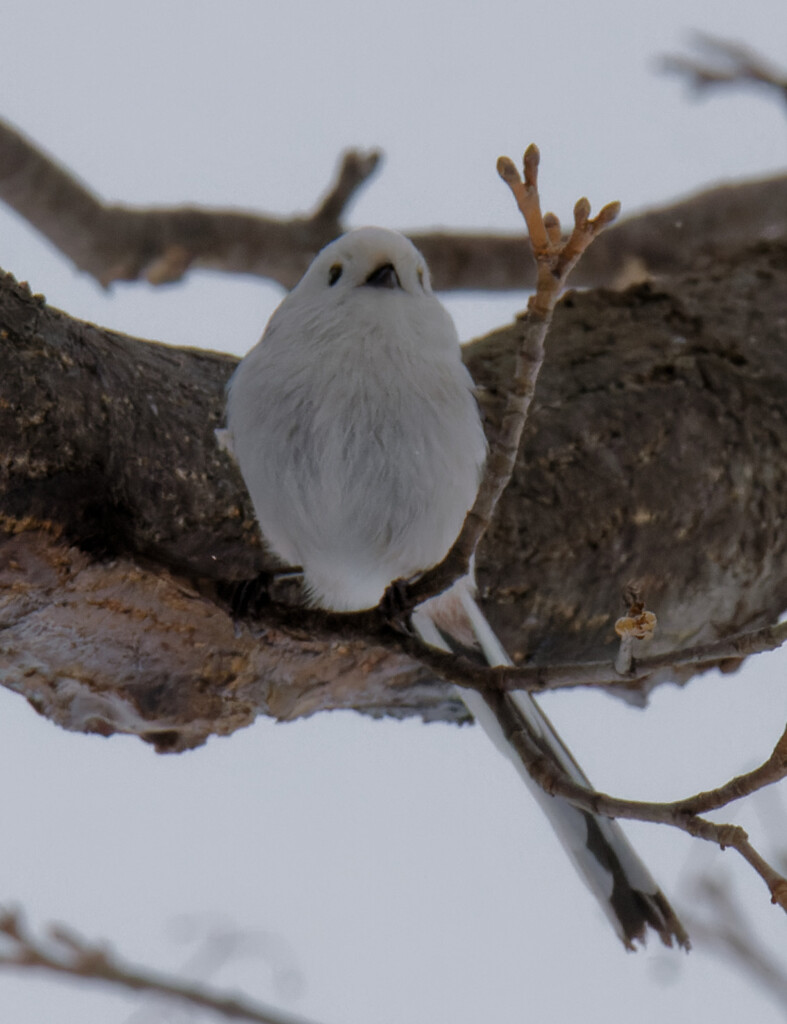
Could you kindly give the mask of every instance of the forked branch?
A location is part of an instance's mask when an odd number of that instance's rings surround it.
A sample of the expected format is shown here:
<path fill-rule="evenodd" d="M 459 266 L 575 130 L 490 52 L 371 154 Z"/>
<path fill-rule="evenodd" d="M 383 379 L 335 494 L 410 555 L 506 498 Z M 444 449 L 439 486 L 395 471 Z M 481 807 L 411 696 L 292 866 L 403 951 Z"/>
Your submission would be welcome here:
<path fill-rule="evenodd" d="M 703 33 L 695 33 L 694 40 L 696 49 L 705 54 L 705 58 L 674 55 L 664 58 L 662 65 L 664 70 L 683 75 L 697 91 L 721 86 L 751 83 L 766 87 L 779 93 L 783 100 L 787 100 L 787 73 L 769 65 L 765 59 L 753 49 L 738 42 Z"/>
<path fill-rule="evenodd" d="M 510 158 L 501 157 L 497 164 L 498 172 L 511 190 L 527 225 L 532 253 L 537 267 L 536 293 L 529 301 L 527 311 L 517 319 L 518 331 L 514 377 L 507 399 L 498 436 L 491 447 L 483 479 L 473 507 L 468 513 L 458 537 L 443 561 L 406 587 L 405 605 L 407 610 L 448 588 L 454 581 L 467 573 L 477 546 L 487 529 L 499 500 L 510 481 L 545 352 L 545 341 L 555 304 L 573 267 L 596 236 L 615 219 L 621 206 L 617 203 L 607 204 L 595 219 L 589 219 L 590 206 L 586 199 L 579 200 L 574 211 L 574 229 L 567 240 L 562 241 L 559 221 L 552 213 L 542 217 L 538 185 L 539 149 L 532 143 L 525 152 L 523 162 L 524 182 Z"/>
<path fill-rule="evenodd" d="M 766 861 L 752 845 L 744 829 L 734 824 L 718 824 L 700 816 L 700 812 L 714 810 L 732 801 L 787 777 L 787 728 L 783 733 L 770 756 L 757 770 L 735 778 L 716 789 L 673 802 L 663 803 L 626 800 L 583 787 L 572 780 L 551 760 L 547 759 L 529 734 L 521 728 L 520 721 L 504 695 L 492 694 L 488 698 L 511 743 L 515 747 L 532 778 L 550 795 L 560 796 L 597 815 L 670 825 L 724 848 L 734 848 L 749 863 L 768 886 L 772 902 L 787 912 L 787 880 Z"/>
<path fill-rule="evenodd" d="M 373 175 L 380 161 L 380 152 L 345 152 L 333 182 L 312 215 L 286 219 L 229 209 L 211 210 L 188 206 L 149 209 L 106 203 L 65 168 L 7 122 L 0 120 L 0 198 L 42 233 L 81 270 L 87 272 L 105 287 L 118 280 L 146 279 L 154 285 L 179 280 L 192 266 L 217 267 L 229 272 L 255 272 L 291 287 L 298 281 L 311 257 L 343 230 L 342 217 L 359 188 Z"/>
<path fill-rule="evenodd" d="M 536 294 L 528 301 L 528 313 L 534 318 L 544 318 L 550 315 L 571 271 L 595 237 L 618 217 L 620 205 L 617 201 L 606 205 L 595 218 L 590 219 L 590 202 L 584 197 L 578 200 L 574 208 L 574 229 L 567 240 L 562 239 L 560 223 L 555 214 L 550 212 L 542 216 L 538 186 L 538 173 L 540 154 L 537 146 L 531 144 L 525 152 L 523 161 L 524 181 L 514 163 L 508 157 L 500 157 L 497 163 L 498 173 L 510 188 L 525 221 L 537 270 Z"/>

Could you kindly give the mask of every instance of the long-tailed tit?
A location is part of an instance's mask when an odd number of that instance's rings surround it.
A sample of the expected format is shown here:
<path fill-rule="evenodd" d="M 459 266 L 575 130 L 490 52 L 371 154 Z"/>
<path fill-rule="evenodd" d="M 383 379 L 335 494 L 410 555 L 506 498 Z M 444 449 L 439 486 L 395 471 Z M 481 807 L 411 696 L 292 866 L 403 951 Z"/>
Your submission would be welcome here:
<path fill-rule="evenodd" d="M 285 563 L 301 566 L 309 595 L 316 605 L 341 612 L 375 607 L 392 580 L 409 577 L 439 562 L 449 550 L 475 497 L 486 457 L 486 442 L 470 376 L 462 362 L 457 334 L 450 316 L 433 293 L 424 258 L 404 236 L 388 230 L 365 228 L 349 232 L 323 249 L 272 316 L 259 344 L 242 360 L 228 387 L 228 434 L 266 542 Z M 481 694 L 464 690 L 461 697 L 499 748 L 510 758 L 546 814 L 578 870 L 629 949 L 652 926 L 666 943 L 686 944 L 686 936 L 671 907 L 615 821 L 583 811 L 563 799 L 549 796 L 533 782 Z M 475 602 L 471 576 L 415 610 L 412 621 L 427 644 L 444 647 L 450 635 L 474 636 L 490 665 L 511 664 Z M 587 779 L 534 700 L 525 692 L 509 697 L 525 726 L 547 755 L 575 781 L 589 787 Z"/>

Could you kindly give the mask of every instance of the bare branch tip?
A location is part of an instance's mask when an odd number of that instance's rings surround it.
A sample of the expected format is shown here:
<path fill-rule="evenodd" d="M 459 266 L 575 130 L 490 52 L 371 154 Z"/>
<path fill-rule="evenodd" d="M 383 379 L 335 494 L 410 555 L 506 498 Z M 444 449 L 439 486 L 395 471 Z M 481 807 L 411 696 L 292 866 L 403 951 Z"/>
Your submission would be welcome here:
<path fill-rule="evenodd" d="M 547 212 L 544 216 L 543 221 L 544 227 L 546 231 L 551 245 L 557 247 L 561 239 L 561 227 L 559 219 L 553 212 Z"/>
<path fill-rule="evenodd" d="M 540 162 L 540 152 L 537 146 L 532 142 L 527 148 L 524 154 L 523 161 L 523 166 L 526 185 L 537 186 L 538 169 Z"/>
<path fill-rule="evenodd" d="M 350 151 L 350 154 L 354 157 L 358 167 L 359 174 L 365 179 L 372 175 L 381 163 L 383 156 L 382 150 L 377 149 L 373 149 L 368 151 Z"/>
<path fill-rule="evenodd" d="M 496 166 L 499 176 L 509 185 L 521 183 L 521 178 L 514 162 L 506 156 L 502 156 L 498 158 Z"/>
<path fill-rule="evenodd" d="M 609 225 L 619 216 L 621 209 L 621 203 L 618 201 L 614 201 L 604 206 L 595 219 L 597 225 L 599 230 Z"/>
<path fill-rule="evenodd" d="M 340 227 L 340 220 L 350 202 L 362 185 L 366 183 L 376 169 L 381 159 L 381 152 L 376 150 L 365 152 L 353 149 L 347 149 L 341 155 L 334 181 L 312 215 L 312 222 L 329 222 L 332 228 Z"/>
<path fill-rule="evenodd" d="M 591 207 L 589 200 L 585 197 L 581 197 L 575 204 L 573 213 L 576 227 L 581 227 L 585 225 L 590 217 Z"/>
<path fill-rule="evenodd" d="M 780 907 L 787 912 L 787 880 L 780 878 L 771 885 L 771 902 Z"/>

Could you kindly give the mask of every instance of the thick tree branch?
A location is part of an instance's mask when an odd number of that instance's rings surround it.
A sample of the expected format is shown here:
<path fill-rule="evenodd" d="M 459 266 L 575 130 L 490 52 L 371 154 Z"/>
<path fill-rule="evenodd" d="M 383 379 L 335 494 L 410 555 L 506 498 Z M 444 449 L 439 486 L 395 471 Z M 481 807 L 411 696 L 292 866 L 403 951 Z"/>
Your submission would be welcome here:
<path fill-rule="evenodd" d="M 346 153 L 336 182 L 311 216 L 286 218 L 251 212 L 190 207 L 141 209 L 105 202 L 10 124 L 0 121 L 0 198 L 34 227 L 79 268 L 106 286 L 114 281 L 146 279 L 156 283 L 177 279 L 191 267 L 255 275 L 274 280 L 289 288 L 296 284 L 317 251 L 343 229 L 342 214 L 355 190 L 376 170 L 378 154 Z M 616 285 L 621 281 L 683 272 L 718 255 L 766 239 L 787 238 L 787 176 L 764 181 L 723 186 L 683 200 L 671 206 L 631 217 L 612 227 L 586 254 L 573 276 L 575 286 Z M 536 274 L 522 257 L 523 239 L 464 232 L 429 232 L 404 228 L 429 262 L 433 282 L 438 290 L 508 290 L 534 287 Z"/>
<path fill-rule="evenodd" d="M 205 210 L 186 206 L 174 209 L 137 209 L 104 203 L 64 168 L 8 123 L 0 120 L 0 198 L 48 238 L 66 256 L 105 287 L 114 281 L 144 278 L 157 285 L 181 278 L 191 266 L 255 273 L 281 282 L 289 288 L 296 283 L 313 254 L 343 231 L 341 219 L 354 194 L 375 171 L 380 154 L 349 151 L 342 157 L 336 179 L 311 216 L 284 219 L 229 210 Z"/>
<path fill-rule="evenodd" d="M 246 724 L 261 712 L 285 719 L 332 707 L 462 719 L 461 703 L 428 682 L 444 670 L 353 620 L 316 621 L 311 612 L 262 607 L 257 625 L 234 625 L 216 590 L 276 566 L 261 548 L 252 512 L 235 468 L 214 443 L 213 430 L 223 419 L 223 385 L 236 363 L 229 357 L 144 343 L 71 320 L 7 278 L 0 281 L 0 529 L 0 664 L 5 682 L 69 729 L 134 732 L 166 751 L 183 749 Z M 556 308 L 548 351 L 514 475 L 478 552 L 478 575 L 491 622 L 525 671 L 510 684 L 534 688 L 618 680 L 617 690 L 636 701 L 663 679 L 685 679 L 710 663 L 738 663 L 747 649 L 715 644 L 775 620 L 787 604 L 787 542 L 783 522 L 787 475 L 787 258 L 781 246 L 764 246 L 658 290 L 643 286 L 621 294 L 569 294 Z M 612 668 L 618 644 L 614 630 L 622 589 L 637 579 L 660 623 L 648 659 L 635 663 L 633 673 L 620 678 Z M 472 346 L 467 354 L 495 438 L 511 374 L 519 327 L 515 325 Z M 689 649 L 692 658 L 674 665 L 676 653 Z M 466 677 L 469 685 L 489 685 L 488 679 Z"/>
<path fill-rule="evenodd" d="M 135 967 L 117 958 L 105 943 L 89 943 L 71 929 L 60 925 L 52 925 L 43 939 L 36 937 L 18 912 L 0 908 L 0 968 L 22 971 L 44 971 L 52 974 L 106 984 L 122 989 L 165 998 L 195 1009 L 206 1010 L 228 1019 L 261 1024 L 310 1024 L 305 1019 L 240 997 L 227 995 L 195 982 L 179 980 L 145 968 Z"/>

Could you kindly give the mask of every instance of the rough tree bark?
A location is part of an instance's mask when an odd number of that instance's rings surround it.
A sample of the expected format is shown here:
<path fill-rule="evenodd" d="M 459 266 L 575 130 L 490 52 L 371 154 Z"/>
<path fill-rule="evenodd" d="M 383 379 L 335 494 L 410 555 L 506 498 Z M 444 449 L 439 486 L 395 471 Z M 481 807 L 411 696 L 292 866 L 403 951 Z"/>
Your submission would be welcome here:
<path fill-rule="evenodd" d="M 464 711 L 423 667 L 387 642 L 369 618 L 317 616 L 298 607 L 263 606 L 258 621 L 234 623 L 225 597 L 228 583 L 274 567 L 259 540 L 248 499 L 233 464 L 215 445 L 213 430 L 222 423 L 223 387 L 236 361 L 226 356 L 147 343 L 76 322 L 6 276 L 0 288 L 0 679 L 68 729 L 135 732 L 164 750 L 179 750 L 247 724 L 260 712 L 285 719 L 327 708 L 350 707 L 372 713 L 461 719 Z M 480 551 L 479 580 L 490 618 L 517 659 L 546 664 L 614 656 L 622 589 L 634 579 L 660 620 L 653 651 L 668 651 L 772 621 L 787 605 L 785 510 L 787 506 L 787 246 L 774 241 L 710 262 L 661 284 L 642 284 L 623 292 L 569 293 L 558 308 L 517 472 Z M 511 361 L 504 328 L 469 346 L 466 356 L 493 431 Z M 641 699 L 645 689 L 627 688 L 628 696 Z"/>

